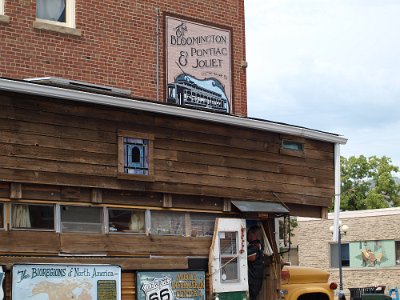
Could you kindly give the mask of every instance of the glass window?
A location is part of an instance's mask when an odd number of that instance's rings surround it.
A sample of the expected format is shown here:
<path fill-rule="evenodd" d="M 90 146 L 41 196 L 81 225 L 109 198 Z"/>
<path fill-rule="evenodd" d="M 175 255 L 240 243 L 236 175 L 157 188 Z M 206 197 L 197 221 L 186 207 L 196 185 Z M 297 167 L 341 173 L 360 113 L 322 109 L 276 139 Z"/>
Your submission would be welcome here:
<path fill-rule="evenodd" d="M 185 213 L 175 212 L 155 211 L 151 211 L 151 234 L 160 235 L 176 235 L 185 236 Z"/>
<path fill-rule="evenodd" d="M 191 220 L 191 236 L 194 237 L 209 237 L 213 236 L 214 230 L 214 226 L 216 217 L 217 216 L 213 215 L 198 213 L 192 213 L 190 214 Z"/>
<path fill-rule="evenodd" d="M 221 280 L 222 282 L 226 281 L 239 280 L 238 252 L 237 242 L 238 238 L 237 236 L 237 232 L 219 232 L 219 239 L 221 266 Z"/>
<path fill-rule="evenodd" d="M 141 233 L 145 233 L 145 210 L 120 209 L 108 209 L 109 223 L 109 232 L 122 232 Z"/>
<path fill-rule="evenodd" d="M 396 260 L 396 265 L 400 265 L 400 241 L 396 241 L 395 244 Z"/>
<path fill-rule="evenodd" d="M 11 218 L 12 228 L 17 229 L 37 229 L 54 230 L 54 205 L 18 204 L 12 204 L 12 214 Z"/>
<path fill-rule="evenodd" d="M 291 141 L 284 140 L 283 142 L 282 140 L 282 148 L 284 149 L 298 151 L 303 151 L 304 149 L 304 145 L 302 143 Z"/>
<path fill-rule="evenodd" d="M 59 25 L 66 25 L 70 27 L 75 27 L 75 0 L 36 0 L 36 17 L 41 20 L 50 21 L 50 23 L 54 22 Z"/>
<path fill-rule="evenodd" d="M 124 173 L 133 174 L 149 175 L 149 141 L 144 139 L 128 138 L 124 138 Z"/>
<path fill-rule="evenodd" d="M 131 179 L 138 180 L 138 178 L 145 180 L 152 180 L 153 170 L 153 144 L 154 136 L 149 134 L 145 134 L 137 132 L 125 131 L 119 131 L 118 134 L 118 176 L 127 179 Z M 138 175 L 140 176 L 133 176 Z"/>
<path fill-rule="evenodd" d="M 66 22 L 65 15 L 66 17 L 66 0 L 37 0 L 36 3 L 36 12 L 37 18 L 42 19 L 60 22 Z"/>
<path fill-rule="evenodd" d="M 102 233 L 102 208 L 96 207 L 65 206 L 61 206 L 61 232 L 81 232 Z"/>
<path fill-rule="evenodd" d="M 350 265 L 350 257 L 349 244 L 347 243 L 342 243 L 341 246 L 341 259 L 342 267 L 349 267 Z M 331 267 L 336 268 L 340 267 L 339 266 L 339 253 L 338 244 L 332 244 L 330 245 L 331 263 Z"/>

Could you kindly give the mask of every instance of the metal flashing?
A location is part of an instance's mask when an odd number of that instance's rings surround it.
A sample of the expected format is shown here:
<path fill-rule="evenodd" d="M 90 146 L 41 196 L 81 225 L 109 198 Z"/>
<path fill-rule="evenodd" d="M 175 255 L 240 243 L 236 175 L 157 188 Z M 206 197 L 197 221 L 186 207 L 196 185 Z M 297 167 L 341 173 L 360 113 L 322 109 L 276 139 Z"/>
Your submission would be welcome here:
<path fill-rule="evenodd" d="M 63 88 L 29 82 L 3 78 L 0 78 L 0 90 L 8 91 L 54 98 L 88 103 L 130 109 L 144 111 L 194 119 L 254 129 L 292 135 L 322 141 L 340 144 L 346 144 L 347 138 L 337 134 L 329 133 L 281 123 L 223 114 L 209 112 L 168 105 L 164 103 L 160 103 L 113 96 L 102 94 L 91 93 L 83 91 Z"/>

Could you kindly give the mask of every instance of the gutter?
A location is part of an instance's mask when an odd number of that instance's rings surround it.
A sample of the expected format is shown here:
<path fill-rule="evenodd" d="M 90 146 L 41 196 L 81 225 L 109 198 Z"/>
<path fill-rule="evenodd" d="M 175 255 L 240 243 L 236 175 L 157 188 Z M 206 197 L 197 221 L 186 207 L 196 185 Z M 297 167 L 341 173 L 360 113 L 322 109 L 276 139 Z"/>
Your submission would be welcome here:
<path fill-rule="evenodd" d="M 298 136 L 311 139 L 340 144 L 346 144 L 347 138 L 336 134 L 319 131 L 291 125 L 271 122 L 267 121 L 209 112 L 146 101 L 92 93 L 27 82 L 8 79 L 0 78 L 0 90 L 61 99 L 122 108 L 130 109 L 149 112 L 188 118 L 242 127 Z"/>

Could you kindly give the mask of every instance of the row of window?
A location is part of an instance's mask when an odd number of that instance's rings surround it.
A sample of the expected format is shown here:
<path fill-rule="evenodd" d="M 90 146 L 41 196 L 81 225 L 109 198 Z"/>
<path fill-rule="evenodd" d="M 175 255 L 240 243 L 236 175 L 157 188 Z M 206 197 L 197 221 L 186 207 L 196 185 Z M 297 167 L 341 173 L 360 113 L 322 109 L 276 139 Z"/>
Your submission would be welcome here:
<path fill-rule="evenodd" d="M 46 230 L 60 232 L 110 233 L 128 233 L 162 235 L 192 236 L 195 237 L 208 237 L 213 235 L 214 225 L 216 215 L 200 213 L 193 213 L 137 209 L 101 207 L 90 207 L 54 204 L 50 205 L 46 204 L 40 204 L 0 203 L 0 228 L 4 229 L 7 212 L 10 217 L 8 228 L 11 230 Z"/>
<path fill-rule="evenodd" d="M 75 0 L 36 0 L 36 19 L 51 24 L 65 26 L 73 28 L 75 27 Z M 5 0 L 0 0 L 0 16 L 5 14 Z"/>
<path fill-rule="evenodd" d="M 331 267 L 338 267 L 340 262 L 343 267 L 362 268 L 375 268 L 392 267 L 400 264 L 400 241 L 390 240 L 376 240 L 372 241 L 360 241 L 345 243 L 341 243 L 341 257 L 339 260 L 339 251 L 338 244 L 330 244 L 331 258 Z"/>

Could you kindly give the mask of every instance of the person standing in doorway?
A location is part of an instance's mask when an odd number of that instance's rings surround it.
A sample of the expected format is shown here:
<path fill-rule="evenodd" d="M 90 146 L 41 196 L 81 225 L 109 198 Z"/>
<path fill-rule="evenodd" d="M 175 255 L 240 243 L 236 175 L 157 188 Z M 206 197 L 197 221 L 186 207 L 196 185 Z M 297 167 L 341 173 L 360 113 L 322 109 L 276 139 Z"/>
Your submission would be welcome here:
<path fill-rule="evenodd" d="M 259 293 L 261 289 L 264 275 L 264 266 L 263 249 L 260 236 L 261 228 L 255 225 L 250 227 L 247 233 L 248 246 L 247 250 L 248 270 L 248 278 L 249 288 L 250 300 L 256 300 Z"/>

